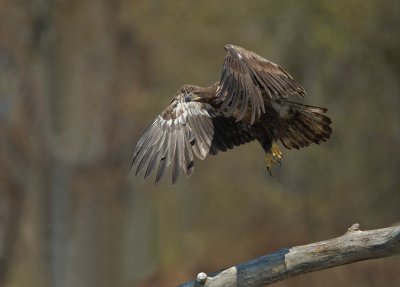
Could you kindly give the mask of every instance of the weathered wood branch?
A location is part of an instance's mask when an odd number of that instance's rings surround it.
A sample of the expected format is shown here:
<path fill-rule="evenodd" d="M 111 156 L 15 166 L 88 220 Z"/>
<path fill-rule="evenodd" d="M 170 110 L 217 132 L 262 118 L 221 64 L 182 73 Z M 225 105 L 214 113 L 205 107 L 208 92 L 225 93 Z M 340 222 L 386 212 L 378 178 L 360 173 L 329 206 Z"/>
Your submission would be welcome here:
<path fill-rule="evenodd" d="M 289 248 L 284 248 L 276 252 L 245 262 L 224 270 L 208 275 L 202 272 L 197 275 L 197 279 L 186 283 L 177 287 L 190 287 L 194 286 L 215 287 L 260 287 L 301 274 L 343 265 L 363 260 L 373 259 L 392 256 L 400 253 L 400 225 L 381 229 L 365 231 L 361 231 L 358 224 L 354 224 L 344 235 L 336 238 L 306 245 Z"/>

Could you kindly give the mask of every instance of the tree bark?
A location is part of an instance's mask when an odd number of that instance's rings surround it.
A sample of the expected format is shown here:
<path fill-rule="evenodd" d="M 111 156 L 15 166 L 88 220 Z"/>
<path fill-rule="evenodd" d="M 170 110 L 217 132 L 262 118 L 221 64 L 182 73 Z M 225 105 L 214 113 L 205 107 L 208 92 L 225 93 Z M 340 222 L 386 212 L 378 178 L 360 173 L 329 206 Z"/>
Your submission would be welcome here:
<path fill-rule="evenodd" d="M 248 286 L 252 287 L 263 286 L 301 274 L 343 265 L 363 260 L 373 259 L 392 256 L 400 253 L 400 225 L 381 229 L 365 231 L 361 231 L 358 224 L 354 224 L 344 235 L 336 238 L 306 245 L 289 248 L 284 248 L 274 253 L 257 258 L 221 271 L 215 272 L 209 276 L 202 272 L 197 275 L 197 279 L 177 287 L 203 286 L 212 287 L 234 287 Z"/>

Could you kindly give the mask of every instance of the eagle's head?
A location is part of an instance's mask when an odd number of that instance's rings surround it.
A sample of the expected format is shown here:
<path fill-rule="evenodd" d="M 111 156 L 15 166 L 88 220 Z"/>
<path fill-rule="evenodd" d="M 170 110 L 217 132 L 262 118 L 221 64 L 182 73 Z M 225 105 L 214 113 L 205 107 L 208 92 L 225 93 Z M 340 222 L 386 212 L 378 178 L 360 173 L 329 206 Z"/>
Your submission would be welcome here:
<path fill-rule="evenodd" d="M 180 88 L 176 94 L 183 98 L 185 102 L 196 101 L 200 99 L 198 92 L 198 91 L 202 88 L 194 85 L 186 84 Z"/>
<path fill-rule="evenodd" d="M 225 50 L 229 52 L 229 51 L 231 52 L 239 50 L 243 50 L 241 51 L 245 50 L 241 47 L 236 45 L 230 44 L 226 44 L 224 47 Z"/>

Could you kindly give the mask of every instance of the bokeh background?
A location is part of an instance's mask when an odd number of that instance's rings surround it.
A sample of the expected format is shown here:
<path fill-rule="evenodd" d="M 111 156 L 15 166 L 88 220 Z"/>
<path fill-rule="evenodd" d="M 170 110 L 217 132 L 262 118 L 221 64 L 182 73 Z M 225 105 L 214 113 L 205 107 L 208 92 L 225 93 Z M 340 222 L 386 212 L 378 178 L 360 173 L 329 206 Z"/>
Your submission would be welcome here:
<path fill-rule="evenodd" d="M 389 0 L 228 1 L 44 0 L 0 0 L 0 285 L 10 287 L 175 286 L 191 279 L 200 271 L 211 272 L 282 248 L 309 243 L 341 235 L 356 221 L 363 229 L 385 227 L 400 221 L 400 112 L 400 2 Z M 172 187 L 169 178 L 159 185 L 136 177 L 129 169 L 131 152 L 142 131 L 169 102 L 181 85 L 188 83 L 206 86 L 219 79 L 223 60 L 225 43 L 237 44 L 252 50 L 285 67 L 308 91 L 307 103 L 327 107 L 333 120 L 334 135 L 329 143 L 296 151 L 285 151 L 282 168 L 276 167 L 272 178 L 266 171 L 263 149 L 255 142 L 196 163 L 194 175 Z M 399 286 L 400 257 L 359 263 L 305 275 L 279 283 L 274 286 Z"/>

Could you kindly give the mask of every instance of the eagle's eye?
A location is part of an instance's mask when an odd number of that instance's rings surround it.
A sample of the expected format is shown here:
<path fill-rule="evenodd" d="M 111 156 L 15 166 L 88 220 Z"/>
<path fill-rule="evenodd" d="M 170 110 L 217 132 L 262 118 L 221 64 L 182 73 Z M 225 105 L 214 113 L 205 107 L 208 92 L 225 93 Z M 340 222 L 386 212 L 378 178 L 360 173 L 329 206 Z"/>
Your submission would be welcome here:
<path fill-rule="evenodd" d="M 192 97 L 192 96 L 191 92 L 190 94 L 186 94 L 184 98 L 185 102 L 190 102 Z"/>

